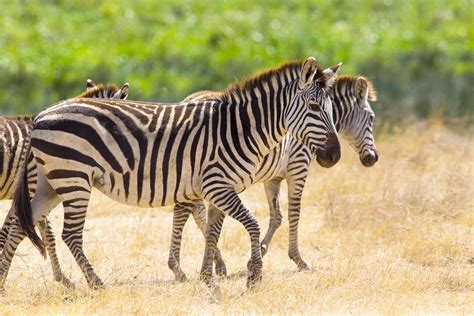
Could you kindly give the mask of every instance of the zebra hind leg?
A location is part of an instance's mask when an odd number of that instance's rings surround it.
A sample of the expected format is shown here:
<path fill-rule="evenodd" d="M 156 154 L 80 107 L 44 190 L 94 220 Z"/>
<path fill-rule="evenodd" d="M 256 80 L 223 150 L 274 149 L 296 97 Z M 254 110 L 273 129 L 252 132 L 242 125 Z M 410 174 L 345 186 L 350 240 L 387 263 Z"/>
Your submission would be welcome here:
<path fill-rule="evenodd" d="M 4 284 L 13 258 L 16 250 L 18 246 L 23 240 L 26 236 L 22 229 L 15 219 L 13 220 L 10 225 L 9 233 L 1 254 L 0 263 L 0 294 L 4 293 Z"/>
<path fill-rule="evenodd" d="M 55 281 L 60 282 L 67 288 L 74 288 L 74 284 L 65 276 L 61 269 L 56 250 L 55 236 L 50 222 L 46 217 L 44 220 L 40 221 L 38 225 L 41 236 L 45 244 L 46 249 L 50 258 L 52 268 Z"/>
<path fill-rule="evenodd" d="M 199 203 L 193 209 L 192 214 L 197 225 L 202 232 L 206 239 L 206 209 L 204 203 Z M 215 271 L 218 276 L 225 277 L 227 276 L 227 270 L 226 265 L 223 259 L 220 251 L 217 245 L 216 245 L 214 257 Z"/>
<path fill-rule="evenodd" d="M 270 217 L 269 226 L 265 236 L 261 244 L 262 257 L 267 253 L 269 245 L 273 236 L 277 229 L 281 226 L 282 220 L 282 216 L 280 207 L 279 202 L 279 197 L 280 185 L 282 180 L 280 178 L 276 178 L 264 183 L 265 190 L 270 210 Z"/>
<path fill-rule="evenodd" d="M 83 248 L 83 232 L 86 216 L 87 209 L 92 188 L 84 186 L 84 179 L 81 178 L 82 182 L 76 184 L 76 187 L 81 189 L 73 192 L 67 190 L 63 190 L 66 192 L 63 196 L 60 195 L 64 208 L 64 223 L 62 235 L 62 238 L 70 250 L 83 273 L 90 288 L 95 289 L 103 288 L 104 286 L 102 281 L 95 272 L 91 264 L 85 254 Z M 55 191 L 61 191 L 61 187 Z M 71 182 L 70 186 L 74 186 Z"/>
<path fill-rule="evenodd" d="M 37 223 L 48 215 L 52 209 L 60 202 L 59 198 L 51 187 L 46 181 L 44 177 L 38 177 L 37 191 L 34 198 L 31 201 L 32 217 L 33 223 Z M 11 222 L 9 234 L 1 255 L 0 262 L 0 292 L 2 292 L 7 275 L 14 255 L 17 248 L 20 243 L 26 236 L 23 230 L 16 219 Z"/>
<path fill-rule="evenodd" d="M 172 234 L 169 257 L 168 262 L 168 267 L 172 270 L 175 275 L 175 280 L 179 282 L 187 281 L 187 277 L 180 267 L 180 250 L 182 238 L 182 231 L 194 205 L 190 204 L 176 204 L 173 211 L 173 221 Z"/>
<path fill-rule="evenodd" d="M 6 217 L 2 227 L 0 231 L 0 252 L 2 251 L 4 247 L 9 234 L 10 228 L 12 221 L 15 217 L 16 216 L 13 216 L 9 213 Z"/>

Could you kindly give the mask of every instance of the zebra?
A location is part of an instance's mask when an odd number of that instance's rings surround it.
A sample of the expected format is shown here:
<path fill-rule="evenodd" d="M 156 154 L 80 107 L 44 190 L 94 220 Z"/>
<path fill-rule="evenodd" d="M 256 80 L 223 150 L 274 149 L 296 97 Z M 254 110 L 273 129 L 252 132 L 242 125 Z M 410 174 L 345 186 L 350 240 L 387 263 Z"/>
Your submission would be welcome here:
<path fill-rule="evenodd" d="M 30 143 L 30 135 L 31 125 L 35 117 L 34 115 L 20 115 L 16 116 L 8 116 L 0 117 L 0 200 L 14 199 L 14 192 L 18 185 L 20 170 L 26 165 L 27 183 L 28 190 L 31 197 L 36 193 L 37 176 L 37 167 L 33 155 L 29 155 L 28 160 L 26 160 L 25 154 Z M 95 98 L 126 99 L 128 95 L 129 84 L 125 83 L 120 90 L 114 84 L 96 84 L 90 78 L 86 82 L 86 90 L 75 98 Z M 53 269 L 54 279 L 70 287 L 73 284 L 65 277 L 60 268 L 56 253 L 54 235 L 49 221 L 46 217 L 39 225 L 40 231 L 47 247 Z M 12 221 L 15 217 L 12 208 L 5 218 L 4 223 L 0 231 L 0 251 L 2 250 L 9 232 Z"/>
<path fill-rule="evenodd" d="M 252 183 L 259 161 L 290 132 L 304 142 L 318 157 L 321 164 L 331 166 L 340 159 L 340 147 L 332 117 L 332 105 L 328 94 L 341 63 L 323 70 L 314 58 L 310 57 L 303 63 L 297 61 L 289 62 L 232 85 L 215 100 L 174 104 L 161 104 L 135 101 L 75 99 L 62 101 L 41 112 L 34 121 L 31 136 L 31 149 L 38 165 L 38 181 L 36 194 L 30 202 L 27 193 L 25 172 L 15 195 L 13 206 L 19 222 L 13 222 L 7 242 L 3 250 L 0 266 L 0 286 L 2 290 L 15 249 L 27 235 L 44 256 L 45 246 L 34 230 L 34 224 L 43 218 L 61 201 L 64 207 L 64 223 L 62 237 L 76 260 L 91 288 L 103 287 L 103 283 L 84 254 L 82 235 L 92 186 L 114 200 L 127 204 L 142 207 L 156 207 L 197 200 L 205 200 L 211 203 L 210 214 L 201 277 L 209 287 L 213 287 L 212 258 L 220 229 L 219 223 L 225 214 L 235 218 L 246 228 L 251 240 L 251 255 L 246 286 L 250 287 L 261 279 L 262 263 L 259 240 L 261 232 L 257 221 L 236 195 Z"/>
<path fill-rule="evenodd" d="M 288 185 L 289 250 L 288 255 L 295 263 L 300 271 L 307 270 L 308 266 L 299 253 L 297 236 L 301 205 L 301 199 L 313 154 L 305 145 L 291 134 L 286 134 L 281 143 L 277 146 L 264 157 L 255 176 L 255 183 L 264 183 L 265 191 L 270 211 L 270 219 L 269 226 L 261 245 L 262 258 L 267 252 L 270 242 L 274 234 L 282 222 L 282 217 L 279 202 L 280 183 L 285 179 Z M 378 161 L 378 153 L 376 149 L 372 130 L 375 116 L 369 102 L 377 100 L 376 92 L 371 81 L 362 76 L 340 76 L 336 80 L 330 94 L 332 102 L 334 123 L 338 133 L 348 140 L 351 145 L 359 155 L 361 163 L 368 168 L 372 166 Z M 180 266 L 180 249 L 182 233 L 185 224 L 191 214 L 201 230 L 205 229 L 206 213 L 204 203 L 198 201 L 194 203 L 177 204 L 174 209 L 172 234 L 168 265 L 175 275 L 176 281 L 183 281 L 187 278 Z M 210 100 L 218 96 L 220 92 L 206 91 L 202 91 L 191 94 L 182 101 Z M 217 275 L 226 275 L 226 266 L 217 248 L 214 260 L 215 260 Z"/>

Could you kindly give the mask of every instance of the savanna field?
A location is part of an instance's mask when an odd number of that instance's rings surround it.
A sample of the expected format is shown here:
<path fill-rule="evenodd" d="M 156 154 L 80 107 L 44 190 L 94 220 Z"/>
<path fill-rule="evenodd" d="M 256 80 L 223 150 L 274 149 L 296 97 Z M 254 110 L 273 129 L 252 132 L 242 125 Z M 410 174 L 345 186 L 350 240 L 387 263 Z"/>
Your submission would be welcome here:
<path fill-rule="evenodd" d="M 115 203 L 97 192 L 91 200 L 85 232 L 85 250 L 96 270 L 106 283 L 106 289 L 95 291 L 89 289 L 70 252 L 62 241 L 58 241 L 59 256 L 65 272 L 77 286 L 74 290 L 67 290 L 53 281 L 49 261 L 44 261 L 28 240 L 21 244 L 14 259 L 5 287 L 6 293 L 0 300 L 0 315 L 34 314 L 110 314 L 255 312 L 260 313 L 357 313 L 397 314 L 416 313 L 474 314 L 474 222 L 473 149 L 472 128 L 453 128 L 434 120 L 408 122 L 389 132 L 380 127 L 376 137 L 380 160 L 373 168 L 366 168 L 361 165 L 355 152 L 344 142 L 341 161 L 331 169 L 323 169 L 314 163 L 304 192 L 299 234 L 301 254 L 310 266 L 310 271 L 297 272 L 296 265 L 287 257 L 288 225 L 286 220 L 277 232 L 264 259 L 263 282 L 251 291 L 246 290 L 244 273 L 250 253 L 247 233 L 237 221 L 226 218 L 219 244 L 230 276 L 219 280 L 223 296 L 218 301 L 198 278 L 204 247 L 204 239 L 191 218 L 185 229 L 183 240 L 182 266 L 190 281 L 178 284 L 167 265 L 172 219 L 171 209 L 138 209 Z M 267 228 L 269 216 L 263 186 L 255 185 L 242 195 L 244 201 L 257 216 L 263 232 Z M 50 214 L 59 240 L 62 224 L 62 208 L 58 207 Z M 0 217 L 5 217 L 10 205 L 9 200 L 0 203 Z M 283 212 L 286 219 L 286 185 L 283 185 L 281 197 Z"/>
<path fill-rule="evenodd" d="M 287 184 L 283 183 L 280 196 L 284 222 L 275 235 L 263 262 L 263 281 L 250 291 L 246 287 L 247 262 L 250 256 L 249 235 L 238 221 L 226 217 L 219 244 L 229 276 L 217 279 L 222 295 L 218 297 L 199 279 L 205 240 L 191 216 L 184 230 L 181 265 L 189 280 L 178 284 L 167 264 L 172 224 L 172 208 L 142 209 L 120 204 L 95 191 L 90 204 L 84 234 L 84 249 L 106 289 L 92 291 L 62 238 L 63 208 L 58 206 L 50 215 L 56 234 L 58 253 L 63 272 L 76 284 L 73 290 L 54 282 L 49 260 L 44 260 L 28 239 L 19 245 L 0 299 L 0 315 L 34 315 L 255 314 L 324 314 L 387 315 L 421 314 L 474 315 L 474 51 L 473 2 L 468 0 L 359 1 L 308 0 L 260 1 L 237 0 L 229 1 L 170 0 L 32 1 L 3 1 L 0 28 L 0 115 L 36 114 L 52 104 L 82 93 L 88 78 L 98 83 L 130 84 L 130 100 L 175 102 L 198 90 L 222 91 L 231 83 L 293 59 L 316 58 L 324 68 L 342 62 L 338 75 L 361 75 L 370 80 L 377 91 L 377 101 L 370 104 L 375 114 L 375 140 L 380 159 L 372 168 L 363 167 L 356 152 L 342 139 L 342 160 L 329 170 L 313 162 L 303 195 L 299 234 L 299 250 L 311 270 L 300 272 L 288 257 Z M 259 219 L 262 240 L 269 224 L 269 211 L 262 183 L 240 194 L 244 203 Z M 5 218 L 12 201 L 0 201 L 0 222 Z"/>

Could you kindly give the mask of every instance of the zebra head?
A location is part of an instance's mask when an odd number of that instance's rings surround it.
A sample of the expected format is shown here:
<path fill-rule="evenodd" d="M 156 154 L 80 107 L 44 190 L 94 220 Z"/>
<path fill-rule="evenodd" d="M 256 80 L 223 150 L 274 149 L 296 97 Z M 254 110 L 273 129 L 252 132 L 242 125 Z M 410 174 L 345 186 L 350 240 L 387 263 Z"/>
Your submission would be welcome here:
<path fill-rule="evenodd" d="M 332 116 L 332 104 L 329 93 L 335 80 L 336 73 L 342 63 L 340 63 L 324 70 L 320 67 L 318 62 L 313 57 L 309 57 L 303 64 L 298 82 L 297 90 L 292 99 L 286 115 L 288 131 L 294 136 L 302 141 L 311 151 L 316 157 L 317 162 L 322 166 L 328 168 L 332 166 L 338 162 L 340 158 L 340 146 L 337 135 Z"/>
<path fill-rule="evenodd" d="M 332 99 L 334 108 L 334 117 L 337 129 L 350 143 L 353 148 L 358 152 L 361 163 L 367 167 L 371 167 L 377 162 L 379 157 L 375 145 L 373 133 L 373 127 L 375 115 L 368 101 L 376 101 L 376 93 L 371 82 L 364 77 L 344 76 L 337 79 L 333 91 Z"/>
<path fill-rule="evenodd" d="M 124 84 L 120 90 L 115 85 L 109 84 L 106 85 L 94 83 L 91 79 L 87 79 L 86 84 L 86 92 L 77 97 L 97 98 L 116 99 L 123 99 L 123 100 L 127 99 L 129 91 L 129 84 L 127 83 Z"/>

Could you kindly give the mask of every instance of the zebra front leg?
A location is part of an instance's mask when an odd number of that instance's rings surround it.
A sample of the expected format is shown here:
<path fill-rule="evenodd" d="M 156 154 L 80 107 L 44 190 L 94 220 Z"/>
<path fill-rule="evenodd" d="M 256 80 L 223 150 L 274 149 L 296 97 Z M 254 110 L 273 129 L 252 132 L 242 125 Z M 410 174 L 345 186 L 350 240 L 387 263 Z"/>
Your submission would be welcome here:
<path fill-rule="evenodd" d="M 309 268 L 305 261 L 301 257 L 299 252 L 298 243 L 298 227 L 300 215 L 301 205 L 301 201 L 302 193 L 304 186 L 304 182 L 298 181 L 292 181 L 291 178 L 288 182 L 288 209 L 289 231 L 289 250 L 288 254 L 291 260 L 295 262 L 297 266 L 299 271 L 308 270 Z"/>
<path fill-rule="evenodd" d="M 212 278 L 212 265 L 215 254 L 216 249 L 222 226 L 225 214 L 219 210 L 211 204 L 209 210 L 206 232 L 206 238 L 205 251 L 200 275 L 202 280 L 211 288 L 215 288 L 214 282 Z"/>
<path fill-rule="evenodd" d="M 64 196 L 60 196 L 63 201 L 64 211 L 64 223 L 62 235 L 62 238 L 70 250 L 83 273 L 90 288 L 94 289 L 103 288 L 104 286 L 102 281 L 95 272 L 92 266 L 86 256 L 83 249 L 83 232 L 88 204 L 90 197 L 90 187 L 88 188 L 83 187 L 81 190 L 77 190 L 73 192 L 65 193 Z M 71 198 L 67 199 L 66 194 Z M 76 185 L 82 185 L 82 183 Z"/>
<path fill-rule="evenodd" d="M 222 189 L 224 190 L 214 191 L 210 202 L 226 214 L 239 221 L 245 228 L 249 234 L 251 243 L 251 257 L 247 265 L 248 269 L 247 287 L 250 288 L 262 279 L 262 260 L 260 244 L 260 228 L 258 222 L 254 216 L 242 203 L 236 192 L 231 189 Z M 209 238 L 209 233 L 207 237 Z"/>
<path fill-rule="evenodd" d="M 12 221 L 15 217 L 16 216 L 9 214 L 13 212 L 11 210 L 7 215 L 4 222 L 2 227 L 0 231 L 0 253 L 3 249 L 5 244 L 8 237 L 9 232 Z"/>
<path fill-rule="evenodd" d="M 280 186 L 282 179 L 278 178 L 275 178 L 271 180 L 264 183 L 265 191 L 270 211 L 270 217 L 269 226 L 265 236 L 261 244 L 262 257 L 267 253 L 269 245 L 273 236 L 275 232 L 281 225 L 282 220 L 282 216 L 280 207 L 279 202 L 279 198 Z"/>
<path fill-rule="evenodd" d="M 187 278 L 185 274 L 182 270 L 180 266 L 180 251 L 182 236 L 182 232 L 186 222 L 188 219 L 191 212 L 194 207 L 194 204 L 185 203 L 181 204 L 176 204 L 173 211 L 173 221 L 172 234 L 169 257 L 168 265 L 175 275 L 175 281 L 183 282 L 187 280 Z"/>
<path fill-rule="evenodd" d="M 192 209 L 192 214 L 197 225 L 202 232 L 206 239 L 206 209 L 204 203 L 200 202 Z M 216 246 L 215 253 L 214 255 L 215 271 L 217 275 L 223 277 L 227 276 L 227 272 L 226 265 L 222 258 L 221 253 L 217 245 Z"/>
<path fill-rule="evenodd" d="M 65 276 L 61 269 L 56 250 L 55 236 L 49 220 L 46 218 L 38 223 L 38 227 L 40 231 L 41 235 L 47 251 L 50 258 L 52 268 L 55 281 L 60 282 L 66 287 L 70 288 L 74 288 L 74 284 Z"/>

